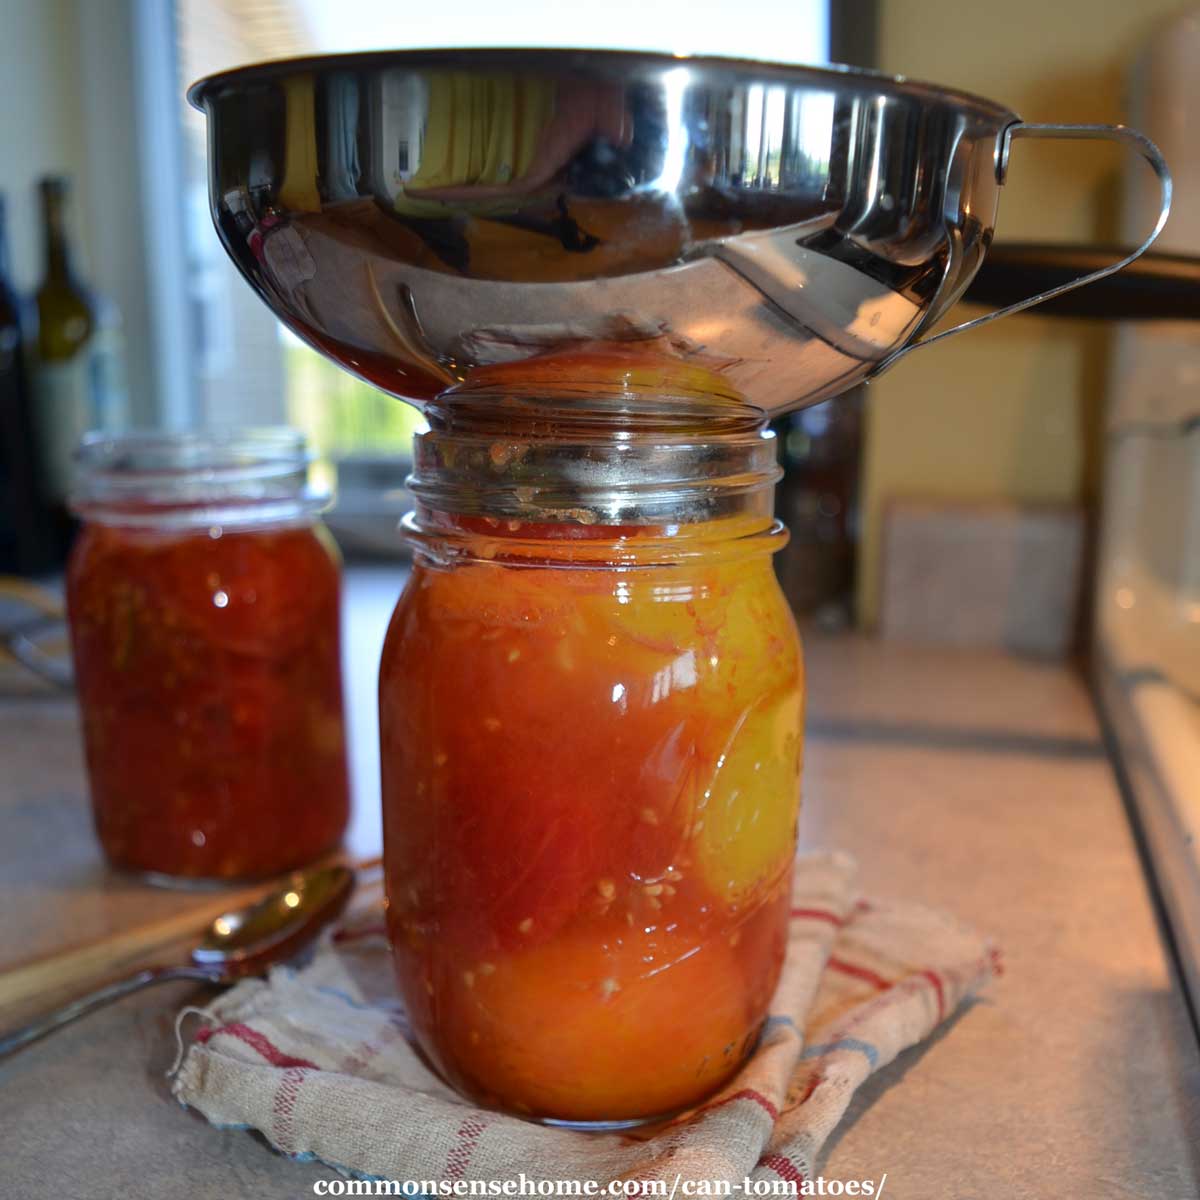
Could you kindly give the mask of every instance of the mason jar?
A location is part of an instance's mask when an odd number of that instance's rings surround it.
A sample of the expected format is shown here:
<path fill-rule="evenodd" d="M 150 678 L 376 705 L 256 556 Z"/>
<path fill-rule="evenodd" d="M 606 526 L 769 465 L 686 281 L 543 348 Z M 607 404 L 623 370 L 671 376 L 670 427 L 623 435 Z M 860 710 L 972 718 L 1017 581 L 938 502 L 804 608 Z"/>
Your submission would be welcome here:
<path fill-rule="evenodd" d="M 717 1089 L 735 1073 L 755 1043 L 783 962 L 799 799 L 804 674 L 798 635 L 770 561 L 787 536 L 771 513 L 777 454 L 761 412 L 728 392 L 720 378 L 666 359 L 579 356 L 569 361 L 480 370 L 428 409 L 430 429 L 416 439 L 411 487 L 418 505 L 405 524 L 415 561 L 386 638 L 379 681 L 388 920 L 399 981 L 420 1046 L 449 1082 L 481 1103 L 546 1120 L 583 1124 L 636 1122 L 682 1109 Z"/>
<path fill-rule="evenodd" d="M 135 434 L 87 439 L 77 454 L 72 506 L 83 522 L 67 568 L 67 604 L 92 806 L 99 843 L 112 866 L 162 882 L 250 880 L 306 865 L 339 846 L 349 811 L 340 657 L 340 558 L 319 516 L 327 498 L 308 486 L 308 458 L 302 434 L 284 428 L 220 434 Z"/>

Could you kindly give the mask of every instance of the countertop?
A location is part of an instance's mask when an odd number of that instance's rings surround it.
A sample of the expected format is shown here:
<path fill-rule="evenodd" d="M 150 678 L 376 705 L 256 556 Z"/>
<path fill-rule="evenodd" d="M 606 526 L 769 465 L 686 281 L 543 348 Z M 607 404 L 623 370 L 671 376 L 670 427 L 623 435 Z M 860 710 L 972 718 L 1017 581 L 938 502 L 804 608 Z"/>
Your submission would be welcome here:
<path fill-rule="evenodd" d="M 857 636 L 808 636 L 809 697 L 802 832 L 805 844 L 841 847 L 858 856 L 869 891 L 940 904 L 996 936 L 1005 951 L 1006 975 L 934 1040 L 904 1055 L 865 1086 L 820 1165 L 827 1178 L 888 1177 L 887 1194 L 896 1200 L 950 1197 L 1142 1197 L 1171 1200 L 1200 1196 L 1200 1054 L 1088 695 L 1073 670 L 983 653 L 908 649 Z M 148 991 L 87 1019 L 0 1066 L 0 1194 L 6 1199 L 97 1197 L 279 1200 L 308 1195 L 325 1168 L 283 1160 L 252 1133 L 215 1130 L 171 1100 L 164 1075 L 175 1053 L 171 1018 L 190 993 L 181 985 Z M 47 930 L 47 909 L 87 924 L 98 886 L 122 897 L 127 886 L 106 879 L 91 845 L 74 707 L 68 700 L 0 700 L 0 961 L 12 960 L 25 925 Z M 378 646 L 403 576 L 394 568 L 350 572 L 346 653 L 357 811 L 351 845 L 360 854 L 378 850 L 373 675 Z M 29 839 L 70 848 L 74 871 L 65 889 L 30 859 Z"/>

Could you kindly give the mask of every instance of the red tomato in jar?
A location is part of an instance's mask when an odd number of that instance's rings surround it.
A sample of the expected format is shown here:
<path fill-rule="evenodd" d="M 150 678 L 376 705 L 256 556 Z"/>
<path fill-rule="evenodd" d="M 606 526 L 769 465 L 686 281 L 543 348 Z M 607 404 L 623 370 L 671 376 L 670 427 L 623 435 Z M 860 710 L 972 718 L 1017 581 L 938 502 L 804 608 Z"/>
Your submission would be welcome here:
<path fill-rule="evenodd" d="M 388 694 L 398 680 L 422 679 L 425 686 L 385 709 L 382 733 L 388 773 L 389 853 L 397 858 L 430 921 L 480 946 L 526 946 L 551 936 L 605 880 L 654 875 L 670 866 L 685 836 L 693 803 L 697 730 L 668 705 L 647 713 L 638 698 L 651 687 L 651 677 L 633 679 L 618 652 L 599 657 L 588 651 L 587 629 L 563 620 L 545 619 L 497 627 L 474 621 L 460 571 L 449 590 L 437 578 L 420 580 L 397 612 L 396 629 L 414 622 L 429 630 L 425 638 L 389 640 L 381 670 L 381 692 Z M 527 583 L 519 602 L 544 615 Z M 442 591 L 455 591 L 455 620 L 448 619 Z M 437 620 L 410 611 L 408 604 L 437 613 Z M 632 706 L 623 702 L 627 687 L 633 694 Z"/>
<path fill-rule="evenodd" d="M 313 627 L 319 628 L 323 613 L 337 605 L 337 577 L 321 559 L 337 553 L 322 529 L 317 536 L 302 539 L 266 532 L 242 533 L 227 530 L 216 539 L 203 532 L 195 535 L 208 543 L 203 554 L 183 542 L 165 551 L 163 602 L 183 627 L 191 628 L 216 645 L 237 653 L 260 656 L 282 655 L 300 650 Z"/>

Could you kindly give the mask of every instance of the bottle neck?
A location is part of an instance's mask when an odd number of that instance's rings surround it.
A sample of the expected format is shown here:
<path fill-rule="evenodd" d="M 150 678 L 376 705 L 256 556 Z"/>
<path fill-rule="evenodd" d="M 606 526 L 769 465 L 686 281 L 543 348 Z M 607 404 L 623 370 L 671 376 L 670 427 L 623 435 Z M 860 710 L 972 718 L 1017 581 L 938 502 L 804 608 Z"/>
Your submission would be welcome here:
<path fill-rule="evenodd" d="M 11 346 L 6 345 L 14 338 L 20 339 L 20 303 L 12 277 L 7 222 L 7 211 L 5 198 L 0 194 L 0 338 L 7 344 L 0 347 L 0 364 L 11 361 Z"/>
<path fill-rule="evenodd" d="M 12 286 L 10 250 L 8 232 L 7 202 L 3 195 L 0 195 L 0 290 Z"/>
<path fill-rule="evenodd" d="M 42 184 L 42 206 L 45 276 L 48 281 L 69 283 L 72 279 L 72 266 L 65 219 L 66 193 L 63 184 L 53 181 L 48 181 Z"/>

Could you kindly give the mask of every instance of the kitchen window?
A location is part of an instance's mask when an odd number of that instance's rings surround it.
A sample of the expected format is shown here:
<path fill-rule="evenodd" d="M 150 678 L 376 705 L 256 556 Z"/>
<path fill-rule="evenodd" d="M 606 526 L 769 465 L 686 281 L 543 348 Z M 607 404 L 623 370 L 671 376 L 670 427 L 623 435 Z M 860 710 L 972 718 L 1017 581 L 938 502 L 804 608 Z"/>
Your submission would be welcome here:
<path fill-rule="evenodd" d="M 722 0 L 653 5 L 626 0 L 607 5 L 599 22 L 596 9 L 532 0 L 512 9 L 470 0 L 455 7 L 452 25 L 437 7 L 408 8 L 400 21 L 395 4 L 365 0 L 174 0 L 171 21 L 142 22 L 141 56 L 156 55 L 173 64 L 176 103 L 170 117 L 178 144 L 179 193 L 184 197 L 181 230 L 187 252 L 173 256 L 176 277 L 166 279 L 186 313 L 190 342 L 184 359 L 194 380 L 183 413 L 165 414 L 166 423 L 242 424 L 286 421 L 303 429 L 318 454 L 338 469 L 339 509 L 387 517 L 404 499 L 398 492 L 413 432 L 421 425 L 420 414 L 333 366 L 283 328 L 241 279 L 217 240 L 207 208 L 204 118 L 183 102 L 183 89 L 194 79 L 212 71 L 264 59 L 405 45 L 416 48 L 452 45 L 573 45 L 701 53 L 819 63 L 829 60 L 828 0 L 746 0 L 733 23 Z M 404 106 L 394 97 L 396 128 L 390 167 L 403 178 L 421 131 L 402 129 Z M 777 97 L 767 96 L 756 111 L 745 113 L 747 139 L 758 137 Z M 369 541 L 391 540 L 391 523 L 383 522 L 365 534 Z"/>

